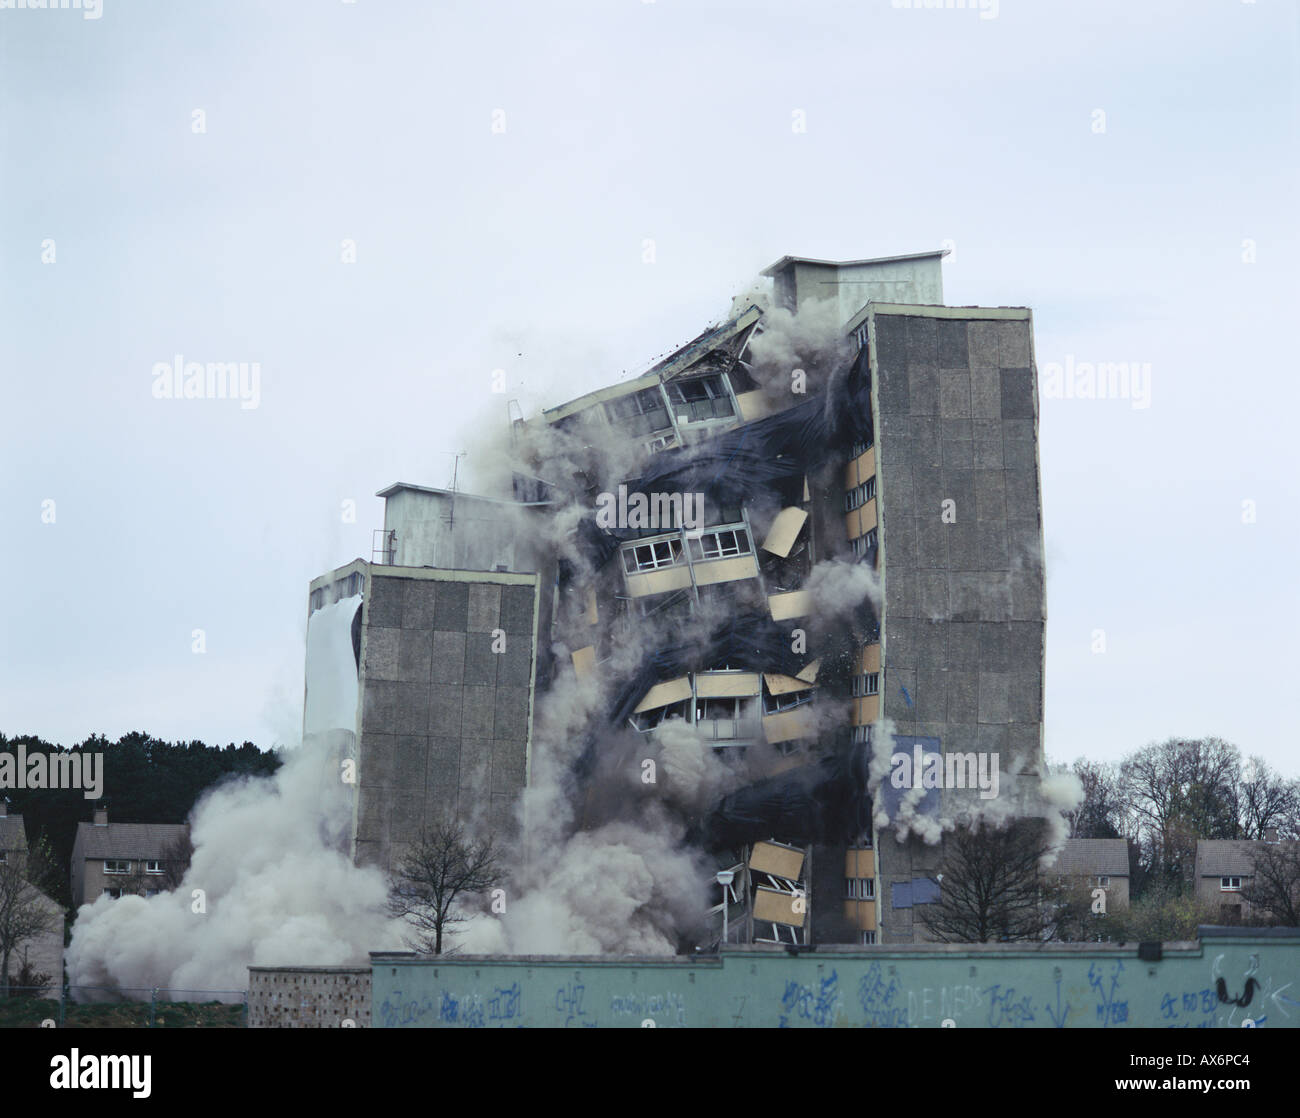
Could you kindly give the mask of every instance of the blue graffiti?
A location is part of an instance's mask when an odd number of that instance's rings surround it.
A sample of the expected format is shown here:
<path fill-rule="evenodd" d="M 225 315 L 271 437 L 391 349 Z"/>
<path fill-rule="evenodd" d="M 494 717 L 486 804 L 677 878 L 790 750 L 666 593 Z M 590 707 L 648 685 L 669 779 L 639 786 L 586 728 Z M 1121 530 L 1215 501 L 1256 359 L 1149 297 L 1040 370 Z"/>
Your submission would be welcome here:
<path fill-rule="evenodd" d="M 1025 995 L 1017 999 L 1015 987 L 1007 987 L 1003 993 L 1001 985 L 997 984 L 984 991 L 990 999 L 988 1024 L 995 1029 L 1005 1023 L 1018 1028 L 1035 1021 L 1030 995 Z"/>
<path fill-rule="evenodd" d="M 555 997 L 555 1010 L 566 1016 L 565 1027 L 588 1026 L 588 1022 L 578 1020 L 586 1016 L 582 1003 L 585 995 L 585 985 L 579 982 L 572 982 L 558 988 Z"/>
<path fill-rule="evenodd" d="M 787 981 L 781 1001 L 783 1012 L 779 1018 L 779 1027 L 788 1027 L 790 1016 L 794 1015 L 811 1021 L 817 1027 L 826 1027 L 833 1024 L 839 1008 L 838 979 L 837 972 L 833 970 L 829 977 L 820 980 L 816 989 L 794 981 Z"/>
<path fill-rule="evenodd" d="M 522 993 L 517 981 L 516 982 L 505 988 L 498 987 L 494 989 L 494 993 L 488 1000 L 488 1019 L 494 1021 L 511 1021 L 522 1016 Z"/>
<path fill-rule="evenodd" d="M 905 1006 L 894 1003 L 901 991 L 900 985 L 896 978 L 890 978 L 887 984 L 884 980 L 880 963 L 874 961 L 858 984 L 858 996 L 869 1027 L 905 1027 L 907 1023 L 907 1012 Z"/>
<path fill-rule="evenodd" d="M 1045 1008 L 1048 1015 L 1052 1020 L 1055 1028 L 1060 1029 L 1064 1027 L 1065 1022 L 1068 1018 L 1071 1007 L 1068 1001 L 1062 1010 L 1061 1003 L 1061 979 L 1058 975 L 1055 980 L 1055 1009 L 1050 1005 L 1045 1004 Z"/>
<path fill-rule="evenodd" d="M 1128 1001 L 1115 998 L 1120 985 L 1119 975 L 1124 970 L 1122 961 L 1116 960 L 1109 976 L 1109 987 L 1105 985 L 1106 977 L 1095 963 L 1090 964 L 1088 975 L 1089 983 L 1098 998 L 1097 1017 L 1103 1028 L 1119 1024 L 1127 1024 L 1128 1014 Z"/>

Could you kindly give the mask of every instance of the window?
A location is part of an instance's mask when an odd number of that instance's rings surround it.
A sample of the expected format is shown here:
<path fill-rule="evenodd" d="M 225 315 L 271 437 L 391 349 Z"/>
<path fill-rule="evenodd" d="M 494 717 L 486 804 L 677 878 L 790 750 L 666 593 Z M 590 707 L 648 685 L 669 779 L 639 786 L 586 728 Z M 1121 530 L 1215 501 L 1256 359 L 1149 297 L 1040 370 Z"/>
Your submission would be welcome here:
<path fill-rule="evenodd" d="M 113 888 L 105 887 L 103 890 L 103 894 L 114 898 L 120 898 L 123 894 L 122 888 Z"/>
<path fill-rule="evenodd" d="M 701 421 L 716 418 L 726 418 L 734 415 L 734 409 L 721 377 L 714 375 L 670 382 L 665 388 L 679 420 L 683 415 L 689 421 Z"/>
<path fill-rule="evenodd" d="M 743 528 L 705 533 L 697 539 L 690 539 L 691 557 L 698 561 L 730 557 L 750 553 L 751 549 L 747 532 Z"/>
<path fill-rule="evenodd" d="M 877 932 L 873 931 L 862 931 L 860 941 L 861 945 L 875 945 Z"/>
<path fill-rule="evenodd" d="M 1221 891 L 1240 891 L 1241 887 L 1241 876 L 1225 876 L 1221 878 Z"/>
<path fill-rule="evenodd" d="M 875 899 L 874 888 L 874 878 L 846 878 L 846 898 L 850 899 L 871 900 Z"/>
<path fill-rule="evenodd" d="M 853 696 L 858 697 L 872 696 L 879 694 L 879 673 L 857 674 L 853 679 Z"/>
<path fill-rule="evenodd" d="M 1103 875 L 1099 875 L 1097 879 L 1097 886 L 1103 888 L 1108 888 L 1110 884 L 1109 876 Z"/>
<path fill-rule="evenodd" d="M 685 719 L 688 714 L 687 699 L 664 707 L 654 708 L 632 715 L 630 720 L 635 729 L 643 733 L 649 732 L 670 718 L 675 717 Z"/>
<path fill-rule="evenodd" d="M 851 511 L 860 507 L 876 497 L 876 480 L 873 476 L 864 483 L 851 489 L 846 493 L 845 502 L 845 511 Z"/>
<path fill-rule="evenodd" d="M 633 435 L 642 435 L 672 427 L 662 395 L 657 388 L 648 388 L 605 403 L 604 407 L 608 420 Z"/>
<path fill-rule="evenodd" d="M 775 695 L 765 692 L 763 704 L 764 713 L 769 715 L 792 709 L 811 702 L 813 698 L 813 691 L 809 689 L 790 692 L 780 695 Z"/>
<path fill-rule="evenodd" d="M 705 698 L 696 701 L 696 725 L 704 737 L 713 740 L 726 740 L 751 737 L 755 731 L 754 720 L 754 698 Z"/>
<path fill-rule="evenodd" d="M 104 861 L 104 868 L 103 872 L 107 875 L 122 874 L 126 874 L 130 872 L 132 863 L 128 860 L 121 860 L 111 859 Z"/>
<path fill-rule="evenodd" d="M 147 860 L 144 871 L 148 874 L 160 874 L 163 872 L 160 860 Z"/>
<path fill-rule="evenodd" d="M 854 726 L 852 730 L 852 743 L 856 745 L 863 745 L 870 744 L 871 738 L 871 727 L 868 725 Z"/>
<path fill-rule="evenodd" d="M 673 565 L 681 561 L 682 553 L 682 544 L 679 537 L 650 543 L 633 545 L 623 548 L 623 560 L 626 573 L 631 574 Z"/>
<path fill-rule="evenodd" d="M 859 457 L 872 447 L 873 443 L 872 438 L 869 434 L 865 439 L 859 439 L 854 441 L 850 453 L 852 459 Z"/>

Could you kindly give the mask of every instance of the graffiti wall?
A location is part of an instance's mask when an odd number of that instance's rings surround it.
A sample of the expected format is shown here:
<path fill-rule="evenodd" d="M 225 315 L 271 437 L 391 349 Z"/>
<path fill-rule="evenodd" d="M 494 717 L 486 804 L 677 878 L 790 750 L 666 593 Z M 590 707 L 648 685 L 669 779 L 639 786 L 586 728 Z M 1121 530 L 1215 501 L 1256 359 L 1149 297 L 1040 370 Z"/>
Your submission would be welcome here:
<path fill-rule="evenodd" d="M 1166 945 L 1160 959 L 1140 959 L 1136 945 L 970 946 L 926 948 L 827 948 L 794 956 L 778 951 L 736 949 L 721 957 L 608 959 L 563 957 L 416 959 L 409 956 L 372 955 L 373 1027 L 731 1027 L 1182 1028 L 1300 1027 L 1300 932 L 1225 928 L 1191 945 Z"/>

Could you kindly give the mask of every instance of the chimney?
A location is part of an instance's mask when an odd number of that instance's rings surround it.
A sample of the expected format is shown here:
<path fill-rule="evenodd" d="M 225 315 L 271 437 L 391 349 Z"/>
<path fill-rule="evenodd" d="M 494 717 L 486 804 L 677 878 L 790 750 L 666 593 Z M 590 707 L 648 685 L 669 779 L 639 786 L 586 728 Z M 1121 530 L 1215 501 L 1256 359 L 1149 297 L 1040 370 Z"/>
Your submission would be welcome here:
<path fill-rule="evenodd" d="M 1268 844 L 1279 844 L 1279 833 L 1277 827 L 1270 827 L 1263 830 L 1263 841 Z"/>
<path fill-rule="evenodd" d="M 94 811 L 93 821 L 95 826 L 108 826 L 108 812 L 107 807 L 97 807 Z"/>

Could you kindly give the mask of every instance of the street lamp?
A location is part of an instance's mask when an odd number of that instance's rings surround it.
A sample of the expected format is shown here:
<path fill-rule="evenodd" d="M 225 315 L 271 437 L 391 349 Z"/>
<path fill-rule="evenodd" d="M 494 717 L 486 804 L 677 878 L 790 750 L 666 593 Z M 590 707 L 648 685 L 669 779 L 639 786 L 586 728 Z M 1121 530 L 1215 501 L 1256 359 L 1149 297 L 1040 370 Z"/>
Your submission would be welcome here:
<path fill-rule="evenodd" d="M 717 871 L 716 879 L 723 891 L 722 911 L 723 915 L 723 930 L 722 943 L 726 944 L 728 937 L 728 888 L 734 879 L 734 871 L 729 870 Z"/>

